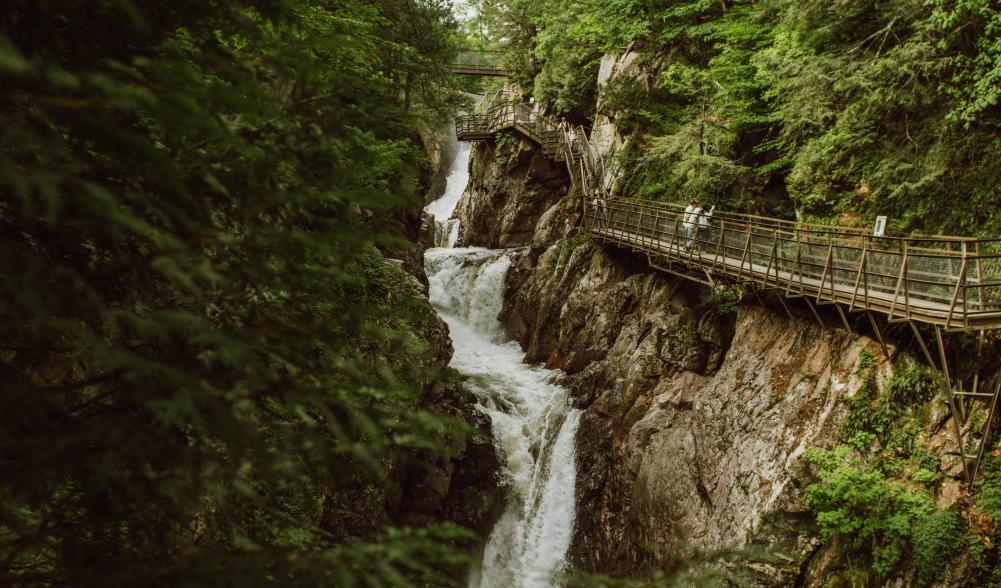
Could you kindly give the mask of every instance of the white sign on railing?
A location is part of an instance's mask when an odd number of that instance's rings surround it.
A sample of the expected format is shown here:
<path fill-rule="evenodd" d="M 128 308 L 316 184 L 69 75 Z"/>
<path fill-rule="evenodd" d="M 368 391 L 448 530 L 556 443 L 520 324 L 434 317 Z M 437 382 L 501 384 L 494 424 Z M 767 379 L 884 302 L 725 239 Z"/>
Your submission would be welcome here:
<path fill-rule="evenodd" d="M 887 216 L 882 216 L 877 216 L 876 222 L 873 233 L 873 236 L 878 237 L 884 236 L 885 228 L 886 228 Z"/>

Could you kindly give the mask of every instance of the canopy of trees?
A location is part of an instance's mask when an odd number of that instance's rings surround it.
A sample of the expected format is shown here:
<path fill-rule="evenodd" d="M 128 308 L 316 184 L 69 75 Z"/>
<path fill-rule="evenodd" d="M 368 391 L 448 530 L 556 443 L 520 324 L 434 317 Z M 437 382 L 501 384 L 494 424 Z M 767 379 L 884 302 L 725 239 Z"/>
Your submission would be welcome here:
<path fill-rule="evenodd" d="M 0 5 L 0 391 L 0 584 L 159 585 L 436 585 L 456 555 L 448 545 L 460 532 L 448 527 L 407 531 L 389 528 L 364 497 L 374 495 L 397 451 L 434 447 L 461 425 L 414 409 L 436 375 L 428 340 L 441 326 L 400 269 L 386 263 L 379 249 L 407 246 L 379 229 L 397 206 L 418 203 L 423 160 L 417 130 L 447 121 L 464 100 L 443 66 L 454 52 L 455 24 L 443 0 L 141 0 L 9 0 Z"/>
<path fill-rule="evenodd" d="M 604 107 L 633 138 L 623 157 L 626 193 L 654 198 L 715 200 L 730 208 L 853 222 L 861 216 L 888 214 L 896 229 L 995 235 L 1001 227 L 999 188 L 1001 176 L 1001 8 L 995 0 L 610 0 L 602 2 L 481 0 L 483 25 L 505 40 L 513 65 L 522 64 L 517 80 L 557 112 L 584 123 L 594 115 L 597 70 L 602 54 L 637 51 L 650 78 L 640 81 L 625 76 L 608 88 Z"/>

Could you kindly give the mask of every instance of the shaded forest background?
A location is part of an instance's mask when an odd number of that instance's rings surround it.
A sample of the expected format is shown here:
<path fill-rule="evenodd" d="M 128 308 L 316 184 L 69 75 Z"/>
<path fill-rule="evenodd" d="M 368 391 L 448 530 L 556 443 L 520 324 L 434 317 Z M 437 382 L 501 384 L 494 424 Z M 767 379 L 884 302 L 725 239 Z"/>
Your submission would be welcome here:
<path fill-rule="evenodd" d="M 579 2 L 567 0 L 480 0 L 480 27 L 509 50 L 508 61 L 524 90 L 558 114 L 589 125 L 595 113 L 597 75 L 602 54 L 637 51 L 645 77 L 621 76 L 607 88 L 601 107 L 631 139 L 620 159 L 625 181 L 620 187 L 624 194 L 667 200 L 708 199 L 729 210 L 760 212 L 816 221 L 869 224 L 876 214 L 889 214 L 892 229 L 950 234 L 996 235 L 1001 225 L 1001 5 L 993 0 L 614 0 Z"/>
<path fill-rule="evenodd" d="M 384 502 L 402 457 L 440 454 L 470 429 L 464 421 L 425 410 L 428 391 L 442 385 L 449 349 L 447 334 L 411 277 L 384 258 L 421 259 L 416 245 L 403 239 L 401 218 L 422 204 L 429 171 L 419 132 L 446 123 L 466 99 L 442 66 L 455 51 L 457 29 L 448 3 L 438 0 L 57 1 L 13 0 L 0 5 L 0 382 L 5 408 L 0 415 L 0 585 L 439 585 L 465 556 L 453 545 L 470 534 L 451 525 L 398 529 Z"/>

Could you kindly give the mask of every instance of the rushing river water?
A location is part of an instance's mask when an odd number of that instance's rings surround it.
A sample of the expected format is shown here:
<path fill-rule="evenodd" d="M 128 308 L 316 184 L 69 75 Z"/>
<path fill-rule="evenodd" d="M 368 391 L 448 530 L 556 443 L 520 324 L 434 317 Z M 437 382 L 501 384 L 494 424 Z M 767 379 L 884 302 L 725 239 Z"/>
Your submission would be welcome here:
<path fill-rule="evenodd" d="M 455 350 L 450 365 L 468 378 L 466 383 L 479 399 L 478 409 L 490 416 L 494 442 L 502 464 L 502 476 L 508 492 L 506 509 L 488 539 L 480 569 L 473 571 L 470 588 L 547 588 L 556 585 L 556 576 L 564 566 L 574 518 L 574 494 L 576 471 L 574 441 L 581 411 L 569 407 L 566 390 L 553 383 L 554 372 L 522 363 L 523 354 L 518 344 L 507 335 L 497 318 L 502 306 L 505 277 L 516 251 L 503 249 L 454 248 L 459 221 L 449 219 L 468 181 L 469 144 L 462 143 L 450 171 L 444 196 L 425 207 L 436 219 L 436 247 L 425 252 L 425 267 L 430 283 L 430 299 L 440 316 L 447 322 Z"/>

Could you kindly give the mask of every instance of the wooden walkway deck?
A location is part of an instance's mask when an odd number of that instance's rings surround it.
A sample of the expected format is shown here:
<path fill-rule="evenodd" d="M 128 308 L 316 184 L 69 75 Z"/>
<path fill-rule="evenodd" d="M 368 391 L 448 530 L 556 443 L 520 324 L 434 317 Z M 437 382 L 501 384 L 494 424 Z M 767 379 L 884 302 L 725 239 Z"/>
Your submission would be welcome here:
<path fill-rule="evenodd" d="M 609 198 L 582 201 L 584 230 L 596 240 L 628 248 L 646 255 L 651 267 L 686 278 L 713 283 L 721 277 L 775 291 L 788 313 L 785 298 L 803 298 L 820 323 L 824 323 L 814 304 L 833 304 L 848 331 L 852 329 L 844 311 L 865 311 L 885 354 L 889 355 L 874 313 L 885 315 L 887 322 L 908 322 L 929 367 L 936 372 L 952 416 L 952 427 L 967 484 L 975 482 L 991 435 L 1001 396 L 1001 377 L 996 366 L 980 365 L 985 331 L 1001 327 L 1001 240 L 938 236 L 873 236 L 858 228 L 805 224 L 758 216 L 715 212 L 709 234 L 700 238 L 697 228 L 688 236 L 681 206 L 633 199 Z M 952 372 L 944 331 L 978 332 L 976 356 L 965 359 L 975 369 L 972 381 L 958 379 L 958 370 Z M 971 419 L 975 402 L 982 400 L 988 404 L 986 419 L 980 422 Z M 933 345 L 927 345 L 917 323 L 934 326 Z M 961 365 L 963 358 L 952 359 Z"/>
<path fill-rule="evenodd" d="M 695 242 L 689 251 L 681 206 L 630 199 L 608 199 L 601 205 L 586 204 L 584 228 L 599 241 L 619 244 L 644 253 L 668 271 L 702 274 L 707 278 L 727 277 L 777 290 L 785 297 L 808 298 L 820 303 L 843 305 L 849 310 L 867 310 L 885 314 L 890 322 L 913 321 L 959 330 L 981 330 L 1001 327 L 1001 241 L 954 237 L 873 237 L 856 228 L 805 224 L 749 215 L 716 212 L 708 240 Z"/>
<path fill-rule="evenodd" d="M 601 179 L 605 174 L 605 161 L 590 144 L 586 133 L 582 127 L 562 124 L 554 119 L 542 116 L 531 107 L 523 103 L 507 101 L 495 104 L 490 100 L 490 105 L 482 111 L 456 118 L 455 131 L 458 140 L 471 142 L 493 140 L 499 131 L 514 132 L 541 146 L 544 156 L 566 163 L 575 191 L 580 194 L 592 194 L 595 189 L 602 190 Z"/>
<path fill-rule="evenodd" d="M 833 305 L 847 330 L 853 330 L 845 312 L 865 311 L 885 354 L 890 356 L 875 315 L 882 314 L 888 322 L 908 322 L 929 367 L 935 370 L 949 406 L 966 483 L 975 482 L 1001 400 L 1001 374 L 981 378 L 980 371 L 995 371 L 996 367 L 979 365 L 986 330 L 1001 328 L 1001 239 L 900 235 L 873 237 L 866 229 L 829 225 L 814 225 L 758 216 L 716 211 L 707 237 L 700 239 L 696 226 L 688 234 L 680 205 L 634 199 L 595 197 L 605 193 L 606 164 L 581 127 L 574 128 L 540 116 L 528 105 L 506 102 L 486 109 L 456 120 L 456 136 L 462 141 L 488 141 L 501 131 L 515 132 L 540 145 L 544 154 L 567 165 L 575 193 L 580 196 L 584 231 L 598 241 L 624 247 L 644 254 L 652 267 L 684 278 L 714 284 L 720 279 L 754 284 L 757 289 L 773 290 L 791 317 L 785 298 L 803 299 L 819 322 L 825 324 L 815 305 Z M 952 380 L 944 333 L 950 331 L 978 332 L 973 381 Z M 987 418 L 980 425 L 970 420 L 977 400 L 989 402 Z M 917 323 L 932 325 L 937 359 Z"/>

